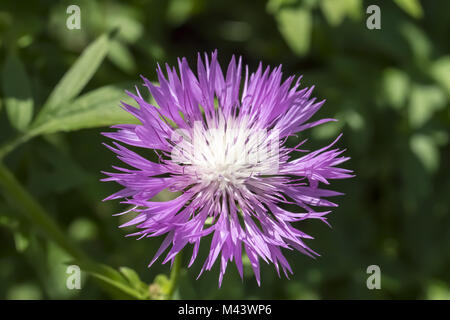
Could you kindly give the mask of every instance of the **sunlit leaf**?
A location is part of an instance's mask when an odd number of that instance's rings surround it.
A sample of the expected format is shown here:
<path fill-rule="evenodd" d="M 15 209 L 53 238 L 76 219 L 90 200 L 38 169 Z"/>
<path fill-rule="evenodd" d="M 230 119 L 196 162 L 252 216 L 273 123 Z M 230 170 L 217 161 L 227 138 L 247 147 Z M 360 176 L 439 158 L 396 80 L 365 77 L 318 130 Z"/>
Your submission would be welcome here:
<path fill-rule="evenodd" d="M 109 60 L 115 64 L 119 68 L 126 73 L 132 74 L 136 69 L 136 65 L 134 61 L 134 57 L 133 56 L 126 46 L 116 39 L 115 41 L 111 41 L 110 45 L 110 49 L 108 55 Z"/>
<path fill-rule="evenodd" d="M 443 87 L 445 88 L 449 96 L 450 96 L 450 56 L 448 55 L 442 57 L 435 61 L 433 63 L 431 67 L 431 74 L 436 81 Z"/>
<path fill-rule="evenodd" d="M 286 6 L 291 5 L 296 3 L 296 0 L 269 0 L 268 2 L 267 0 L 266 8 L 269 13 L 274 14 L 283 6 Z"/>
<path fill-rule="evenodd" d="M 432 138 L 426 135 L 421 134 L 417 134 L 410 138 L 410 145 L 411 149 L 421 162 L 428 171 L 434 172 L 439 166 L 439 150 Z"/>
<path fill-rule="evenodd" d="M 91 220 L 86 218 L 78 218 L 70 224 L 68 232 L 69 232 L 70 236 L 76 240 L 81 241 L 89 240 L 94 239 L 98 232 L 96 224 Z"/>
<path fill-rule="evenodd" d="M 0 227 L 7 227 L 12 232 L 16 250 L 19 252 L 24 252 L 29 246 L 30 242 L 30 238 L 29 221 L 28 221 L 14 211 L 7 207 L 6 204 L 0 202 Z"/>
<path fill-rule="evenodd" d="M 29 244 L 29 238 L 23 233 L 19 231 L 16 231 L 14 234 L 14 238 L 16 249 L 18 252 L 22 252 L 24 251 L 28 248 Z"/>
<path fill-rule="evenodd" d="M 349 16 L 350 17 L 358 17 L 361 12 L 361 0 L 322 0 L 320 4 L 322 11 L 329 24 L 334 26 L 338 25 L 343 21 L 345 17 Z"/>
<path fill-rule="evenodd" d="M 136 283 L 140 282 L 140 279 L 138 274 L 133 269 L 126 267 L 120 267 L 119 269 L 120 271 L 130 283 Z"/>
<path fill-rule="evenodd" d="M 419 0 L 394 0 L 395 3 L 406 12 L 410 15 L 415 18 L 419 18 L 423 17 L 423 10 Z"/>
<path fill-rule="evenodd" d="M 426 299 L 433 300 L 450 300 L 450 287 L 443 282 L 439 282 L 435 281 L 432 283 L 428 284 L 427 291 L 426 295 L 427 295 Z"/>
<path fill-rule="evenodd" d="M 167 13 L 167 18 L 172 24 L 177 25 L 181 24 L 182 23 L 188 19 L 192 12 L 193 6 L 194 4 L 192 0 L 170 0 L 169 5 Z"/>
<path fill-rule="evenodd" d="M 130 268 L 126 267 L 120 267 L 119 270 L 128 281 L 132 287 L 139 291 L 144 295 L 148 293 L 147 291 L 147 287 L 148 287 L 140 278 L 136 271 Z"/>
<path fill-rule="evenodd" d="M 140 22 L 137 18 L 142 12 L 132 7 L 121 4 L 115 3 L 109 3 L 107 13 L 106 11 L 106 16 L 101 17 L 105 19 L 106 29 L 117 29 L 118 31 L 117 38 L 126 42 L 127 43 L 134 43 L 140 39 L 144 33 L 144 28 Z"/>
<path fill-rule="evenodd" d="M 42 298 L 42 293 L 38 286 L 36 284 L 32 283 L 20 283 L 22 284 L 17 284 L 11 287 L 8 291 L 6 295 L 6 299 L 11 300 L 37 300 Z"/>
<path fill-rule="evenodd" d="M 32 118 L 34 105 L 29 80 L 25 68 L 20 60 L 15 55 L 9 55 L 4 63 L 2 73 L 2 86 L 7 114 L 10 122 L 15 128 L 21 131 L 25 130 L 29 124 Z"/>
<path fill-rule="evenodd" d="M 166 275 L 162 274 L 159 274 L 155 277 L 154 282 L 154 283 L 158 285 L 161 289 L 161 291 L 165 294 L 167 294 L 170 289 L 170 281 L 168 277 Z"/>
<path fill-rule="evenodd" d="M 40 117 L 45 116 L 47 113 L 60 107 L 65 103 L 76 97 L 82 90 L 95 73 L 108 52 L 111 34 L 104 34 L 86 48 L 77 60 L 62 78 L 52 91 L 39 116 Z"/>
<path fill-rule="evenodd" d="M 432 43 L 423 29 L 420 28 L 414 24 L 410 23 L 403 23 L 400 27 L 400 32 L 408 43 L 411 50 L 416 61 L 421 62 L 428 61 L 430 57 L 433 47 Z"/>
<path fill-rule="evenodd" d="M 345 112 L 343 117 L 345 121 L 349 126 L 351 128 L 355 131 L 357 131 L 363 129 L 365 123 L 364 119 L 361 114 L 354 110 L 350 109 Z"/>
<path fill-rule="evenodd" d="M 309 10 L 302 8 L 282 8 L 276 15 L 280 31 L 287 43 L 294 53 L 301 56 L 307 53 L 309 49 L 312 27 L 312 17 Z"/>
<path fill-rule="evenodd" d="M 407 96 L 409 92 L 410 80 L 407 74 L 403 71 L 399 69 L 393 68 L 389 68 L 383 71 L 382 81 L 383 93 L 389 105 L 396 109 L 399 109 L 405 105 Z"/>
<path fill-rule="evenodd" d="M 97 263 L 81 263 L 80 266 L 83 272 L 86 272 L 97 279 L 110 290 L 113 290 L 125 297 L 137 299 L 145 299 L 146 297 L 143 292 L 138 290 L 130 285 L 126 277 L 116 270 L 109 266 Z"/>
<path fill-rule="evenodd" d="M 335 122 L 330 122 L 324 125 L 318 126 L 313 128 L 312 131 L 314 138 L 319 139 L 329 139 L 329 138 L 337 136 L 342 129 L 344 122 L 342 121 L 339 121 Z"/>
<path fill-rule="evenodd" d="M 47 134 L 62 131 L 71 131 L 88 128 L 107 126 L 122 123 L 136 123 L 137 120 L 132 115 L 125 111 L 120 106 L 120 101 L 126 101 L 130 102 L 131 99 L 126 94 L 123 86 L 118 86 L 110 85 L 94 90 L 80 97 L 58 109 L 58 112 L 49 114 L 44 118 L 33 126 L 31 130 L 34 134 Z"/>
<path fill-rule="evenodd" d="M 438 146 L 442 146 L 446 145 L 449 141 L 449 134 L 447 131 L 441 130 L 435 130 L 437 131 L 433 131 L 431 135 Z"/>
<path fill-rule="evenodd" d="M 446 97 L 443 91 L 439 87 L 433 86 L 417 85 L 417 84 L 413 86 L 410 97 L 409 110 L 408 109 L 409 116 L 409 120 L 412 126 L 416 128 L 420 127 L 428 121 L 429 121 L 435 112 L 445 107 L 446 101 Z"/>

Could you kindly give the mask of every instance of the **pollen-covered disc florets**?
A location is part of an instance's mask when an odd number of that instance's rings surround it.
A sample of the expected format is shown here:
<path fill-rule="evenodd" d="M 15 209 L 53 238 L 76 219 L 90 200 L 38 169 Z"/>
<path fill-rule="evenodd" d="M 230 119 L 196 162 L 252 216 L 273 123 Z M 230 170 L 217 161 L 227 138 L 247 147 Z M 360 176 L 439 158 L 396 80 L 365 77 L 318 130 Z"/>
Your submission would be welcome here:
<path fill-rule="evenodd" d="M 191 175 L 191 184 L 198 184 L 204 187 L 222 190 L 244 188 L 247 180 L 254 176 L 264 174 L 277 173 L 279 157 L 279 139 L 276 130 L 268 132 L 249 123 L 248 117 L 236 118 L 231 116 L 227 121 L 219 111 L 215 113 L 217 119 L 208 119 L 204 122 L 198 121 L 193 124 L 192 136 L 185 130 L 180 130 L 179 137 L 183 139 L 173 148 L 171 155 L 173 161 L 185 166 L 184 175 Z"/>
<path fill-rule="evenodd" d="M 157 69 L 159 87 L 144 78 L 144 83 L 157 103 L 155 107 L 143 99 L 139 91 L 135 94 L 127 92 L 138 104 L 139 108 L 123 103 L 124 108 L 141 122 L 136 125 L 127 124 L 114 126 L 117 131 L 103 134 L 117 141 L 131 146 L 156 150 L 159 160 L 155 163 L 114 141 L 114 146 L 109 146 L 129 168 L 114 167 L 120 172 L 107 174 L 105 181 L 116 181 L 125 188 L 106 199 L 122 199 L 133 207 L 125 212 L 136 211 L 138 216 L 121 226 L 137 225 L 138 231 L 133 234 L 144 237 L 166 236 L 150 265 L 171 246 L 163 262 L 171 261 L 188 243 L 194 246 L 189 266 L 195 261 L 202 238 L 212 234 L 211 249 L 201 271 L 210 270 L 220 255 L 220 284 L 229 261 L 234 261 L 242 278 L 243 274 L 242 254 L 247 254 L 259 285 L 259 259 L 273 263 L 278 273 L 280 265 L 286 276 L 292 271 L 281 250 L 294 248 L 305 254 L 312 256 L 316 254 L 302 240 L 311 237 L 292 226 L 295 222 L 307 219 L 319 219 L 325 222 L 328 211 L 318 211 L 312 207 L 333 207 L 338 205 L 324 198 L 340 194 L 320 187 L 318 183 L 329 184 L 329 179 L 351 178 L 351 170 L 335 167 L 346 160 L 338 149 L 331 149 L 337 140 L 327 147 L 311 152 L 285 146 L 288 137 L 314 126 L 334 119 L 329 119 L 307 122 L 324 103 L 311 98 L 312 88 L 299 89 L 300 79 L 293 83 L 294 76 L 282 81 L 281 66 L 273 69 L 259 67 L 255 73 L 249 74 L 247 66 L 241 91 L 242 64 L 233 57 L 224 76 L 215 54 L 202 60 L 199 54 L 197 65 L 197 76 L 189 67 L 185 58 L 179 60 L 179 73 L 167 66 L 167 78 L 161 68 Z M 150 200 L 164 189 L 181 193 L 176 199 L 164 202 L 155 202 Z M 289 156 L 292 151 L 303 152 L 301 157 L 293 159 Z M 293 212 L 286 209 L 286 204 L 296 204 L 298 209 Z"/>

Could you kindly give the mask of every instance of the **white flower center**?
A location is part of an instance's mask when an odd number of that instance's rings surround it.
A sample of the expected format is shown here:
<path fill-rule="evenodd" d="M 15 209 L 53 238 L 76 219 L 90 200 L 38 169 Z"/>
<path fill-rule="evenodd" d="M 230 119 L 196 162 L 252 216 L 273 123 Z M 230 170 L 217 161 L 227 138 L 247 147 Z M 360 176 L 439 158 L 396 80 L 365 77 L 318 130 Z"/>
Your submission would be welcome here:
<path fill-rule="evenodd" d="M 177 155 L 178 161 L 186 165 L 184 173 L 191 175 L 196 182 L 206 186 L 214 186 L 221 189 L 228 187 L 238 188 L 249 178 L 255 175 L 276 173 L 278 169 L 278 153 L 279 139 L 275 132 L 266 132 L 266 130 L 253 127 L 249 121 L 244 117 L 237 119 L 232 118 L 225 121 L 222 116 L 215 120 L 210 120 L 207 127 L 203 122 L 196 122 L 190 139 L 179 146 L 183 151 Z M 174 159 L 174 153 L 171 158 Z"/>

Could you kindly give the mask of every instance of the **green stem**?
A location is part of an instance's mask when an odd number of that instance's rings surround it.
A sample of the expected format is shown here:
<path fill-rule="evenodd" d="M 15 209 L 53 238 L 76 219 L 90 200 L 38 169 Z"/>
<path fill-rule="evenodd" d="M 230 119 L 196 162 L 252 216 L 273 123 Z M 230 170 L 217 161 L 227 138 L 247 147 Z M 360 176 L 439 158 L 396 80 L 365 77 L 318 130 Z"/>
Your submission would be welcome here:
<path fill-rule="evenodd" d="M 20 183 L 8 169 L 0 162 L 0 187 L 9 203 L 21 212 L 42 229 L 47 236 L 56 243 L 75 259 L 81 261 L 87 262 L 88 260 L 87 256 L 82 252 L 78 246 L 69 239 L 59 226 L 50 216 L 40 204 L 24 189 Z"/>
<path fill-rule="evenodd" d="M 7 155 L 20 145 L 24 143 L 41 134 L 45 128 L 44 126 L 38 124 L 33 126 L 29 128 L 26 132 L 22 133 L 11 140 L 7 142 L 0 146 L 0 161 Z"/>
<path fill-rule="evenodd" d="M 177 289 L 178 285 L 179 275 L 180 277 L 181 266 L 182 252 L 179 252 L 176 256 L 174 260 L 170 275 L 170 285 L 167 296 L 169 300 L 172 300 L 176 289 Z"/>
<path fill-rule="evenodd" d="M 75 243 L 70 240 L 60 227 L 37 201 L 33 198 L 8 169 L 0 161 L 0 189 L 11 206 L 21 212 L 33 222 L 37 226 L 38 226 L 49 239 L 54 242 L 74 258 L 74 260 L 95 275 L 94 279 L 106 292 L 115 294 L 112 289 L 118 290 L 123 293 L 128 298 L 135 298 L 139 299 L 141 297 L 133 289 L 127 285 L 111 280 L 119 275 L 116 271 L 105 270 L 104 266 L 95 262 L 88 258 L 80 248 Z M 114 275 L 109 275 L 112 271 Z"/>
<path fill-rule="evenodd" d="M 4 157 L 12 151 L 18 146 L 32 138 L 32 136 L 25 134 L 26 135 L 21 135 L 12 140 L 7 143 L 2 145 L 0 148 L 0 160 L 4 158 Z"/>

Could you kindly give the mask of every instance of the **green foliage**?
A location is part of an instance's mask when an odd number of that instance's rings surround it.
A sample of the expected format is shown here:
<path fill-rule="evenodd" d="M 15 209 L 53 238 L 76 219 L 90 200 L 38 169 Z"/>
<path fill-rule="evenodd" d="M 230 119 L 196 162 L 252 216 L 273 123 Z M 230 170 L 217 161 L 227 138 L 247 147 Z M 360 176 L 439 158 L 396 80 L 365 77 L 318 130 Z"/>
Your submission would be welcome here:
<path fill-rule="evenodd" d="M 450 96 L 450 56 L 443 56 L 438 59 L 434 61 L 431 67 L 431 74 L 436 81 L 446 90 L 448 95 Z"/>
<path fill-rule="evenodd" d="M 310 44 L 310 38 L 312 26 L 312 18 L 309 10 L 302 8 L 282 8 L 276 15 L 281 33 L 292 50 L 299 55 L 303 55 L 308 52 Z"/>
<path fill-rule="evenodd" d="M 78 264 L 81 268 L 100 282 L 114 297 L 122 299 L 148 299 L 149 295 L 148 286 L 142 282 L 135 271 L 126 267 L 121 267 L 120 272 L 106 265 L 96 264 Z"/>
<path fill-rule="evenodd" d="M 413 17 L 417 18 L 421 18 L 423 15 L 423 10 L 422 8 L 419 0 L 394 0 L 394 2 L 406 12 Z"/>
<path fill-rule="evenodd" d="M 448 195 L 450 191 L 450 84 L 449 1 L 276 0 L 266 2 L 189 0 L 155 1 L 76 1 L 40 2 L 31 7 L 25 2 L 6 0 L 0 4 L 0 217 L 0 299 L 84 299 L 107 298 L 147 299 L 187 298 L 196 299 L 292 299 L 351 298 L 361 299 L 405 298 L 448 299 L 450 288 L 450 219 Z M 131 230 L 118 229 L 117 225 L 128 220 L 129 216 L 111 217 L 114 213 L 125 210 L 122 204 L 100 200 L 119 189 L 115 184 L 100 183 L 101 171 L 119 163 L 100 143 L 108 141 L 99 134 L 112 124 L 137 122 L 120 107 L 120 102 L 133 103 L 124 90 L 134 90 L 135 84 L 144 95 L 140 73 L 155 82 L 157 62 L 175 65 L 177 56 L 186 56 L 194 70 L 198 51 L 210 51 L 219 49 L 219 59 L 223 64 L 234 54 L 241 55 L 253 71 L 260 61 L 271 66 L 282 64 L 284 75 L 303 75 L 303 86 L 316 85 L 314 95 L 327 101 L 315 119 L 332 116 L 338 120 L 293 137 L 287 143 L 293 146 L 309 137 L 306 148 L 310 150 L 326 145 L 342 131 L 344 136 L 338 143 L 352 159 L 343 166 L 355 170 L 356 179 L 333 183 L 330 187 L 346 194 L 335 201 L 341 205 L 328 216 L 333 230 L 318 222 L 300 221 L 297 227 L 316 238 L 306 243 L 322 255 L 315 261 L 298 253 L 285 251 L 294 273 L 290 280 L 278 278 L 272 266 L 262 265 L 262 287 L 258 288 L 252 276 L 250 262 L 244 257 L 244 282 L 232 266 L 228 268 L 220 290 L 217 283 L 219 265 L 195 280 L 209 249 L 208 241 L 201 244 L 198 260 L 190 269 L 186 268 L 192 248 L 186 250 L 176 285 L 168 267 L 157 262 L 148 270 L 147 265 L 162 239 L 134 239 L 122 237 Z M 67 264 L 79 264 L 82 270 L 82 290 L 66 290 Z M 366 25 L 366 7 L 375 3 L 381 7 L 381 30 L 367 30 Z M 380 265 L 382 275 L 382 290 L 368 290 L 366 268 L 372 264 Z M 65 26 L 69 4 L 80 5 L 82 18 L 81 30 L 68 30 Z M 154 201 L 167 201 L 169 192 L 157 196 Z"/>
<path fill-rule="evenodd" d="M 362 2 L 358 0 L 324 0 L 319 2 L 324 15 L 327 20 L 329 24 L 335 26 L 341 24 L 346 17 L 359 18 L 362 12 L 362 7 L 361 9 Z"/>
<path fill-rule="evenodd" d="M 434 113 L 446 107 L 447 101 L 445 94 L 440 88 L 431 85 L 427 86 L 415 85 L 411 90 L 410 96 L 409 115 L 409 120 L 412 127 L 416 128 L 420 127 L 424 124 L 431 119 Z"/>
<path fill-rule="evenodd" d="M 438 148 L 436 144 L 433 139 L 425 135 L 417 134 L 411 138 L 410 143 L 412 150 L 423 164 L 427 170 L 432 171 L 436 171 L 439 165 L 439 153 Z"/>
<path fill-rule="evenodd" d="M 52 91 L 40 114 L 40 117 L 44 116 L 48 113 L 62 106 L 80 93 L 85 86 L 95 73 L 97 69 L 108 52 L 109 40 L 109 35 L 103 35 L 85 49 L 79 58 L 62 78 Z"/>
<path fill-rule="evenodd" d="M 63 131 L 72 131 L 81 129 L 98 127 L 121 123 L 129 123 L 136 122 L 136 119 L 119 107 L 121 101 L 131 102 L 129 97 L 125 93 L 125 89 L 130 89 L 132 86 L 116 85 L 111 85 L 93 90 L 70 102 L 62 104 L 57 110 L 50 111 L 38 121 L 32 125 L 31 131 L 41 134 L 48 134 Z"/>
<path fill-rule="evenodd" d="M 383 93 L 386 98 L 386 102 L 392 107 L 396 109 L 402 108 L 405 104 L 410 91 L 410 80 L 407 73 L 401 70 L 393 68 L 389 68 L 384 70 L 382 82 L 383 88 Z"/>
<path fill-rule="evenodd" d="M 21 131 L 25 130 L 29 124 L 33 116 L 33 99 L 28 76 L 27 76 L 26 71 L 21 61 L 15 56 L 15 55 L 10 54 L 7 58 L 3 66 L 2 77 L 2 87 L 5 97 L 4 99 L 9 120 L 15 128 Z"/>

